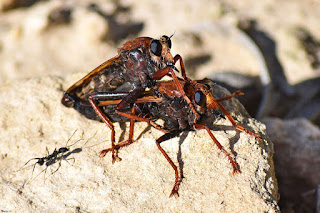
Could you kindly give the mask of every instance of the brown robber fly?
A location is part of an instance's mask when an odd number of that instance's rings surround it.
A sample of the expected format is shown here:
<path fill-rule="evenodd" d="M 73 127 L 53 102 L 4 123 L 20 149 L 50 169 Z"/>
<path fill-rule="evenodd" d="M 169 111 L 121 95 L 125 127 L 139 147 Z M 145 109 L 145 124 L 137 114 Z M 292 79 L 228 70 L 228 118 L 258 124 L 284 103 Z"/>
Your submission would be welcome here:
<path fill-rule="evenodd" d="M 102 158 L 107 152 L 112 151 L 113 155 L 115 153 L 114 159 L 120 160 L 117 155 L 119 149 L 132 143 L 133 141 L 134 120 L 145 122 L 166 133 L 155 141 L 158 148 L 173 168 L 175 172 L 175 183 L 170 196 L 178 197 L 179 186 L 182 180 L 181 176 L 178 171 L 177 167 L 170 158 L 160 144 L 165 141 L 178 136 L 183 131 L 187 131 L 201 129 L 205 129 L 218 147 L 228 158 L 233 168 L 233 173 L 240 173 L 240 169 L 236 161 L 224 147 L 219 142 L 212 133 L 209 128 L 218 117 L 227 118 L 236 129 L 253 136 L 260 141 L 262 139 L 260 135 L 252 132 L 238 124 L 236 122 L 221 103 L 223 101 L 231 98 L 237 95 L 242 95 L 242 91 L 238 91 L 228 96 L 216 99 L 213 97 L 214 87 L 208 83 L 208 79 L 204 80 L 194 81 L 185 76 L 184 66 L 182 72 L 183 79 L 178 78 L 173 74 L 173 80 L 168 81 L 158 82 L 152 91 L 144 94 L 141 98 L 136 99 L 131 111 L 125 110 L 117 110 L 116 113 L 125 117 L 130 118 L 130 128 L 129 139 L 121 142 L 111 148 L 100 151 Z M 119 94 L 111 93 L 115 96 L 109 96 L 108 92 L 94 94 L 100 99 L 97 103 L 98 107 L 115 105 L 121 102 L 121 98 L 130 93 L 120 92 Z M 154 74 L 154 78 L 158 79 L 172 71 L 173 67 L 167 67 Z M 159 119 L 164 121 L 163 126 L 158 125 L 155 121 Z M 118 95 L 119 99 L 112 99 Z"/>
<path fill-rule="evenodd" d="M 69 88 L 64 94 L 62 101 L 63 104 L 68 107 L 73 107 L 76 101 L 88 102 L 88 99 L 91 94 L 95 92 L 118 91 L 123 89 L 128 90 L 128 86 L 132 91 L 130 93 L 117 108 L 120 109 L 126 105 L 135 101 L 136 97 L 144 92 L 146 88 L 151 88 L 156 84 L 153 76 L 155 72 L 168 66 L 173 66 L 181 57 L 177 54 L 174 58 L 170 51 L 172 45 L 170 37 L 164 35 L 159 39 L 155 39 L 147 37 L 141 37 L 125 42 L 122 47 L 118 49 L 118 55 L 108 60 L 96 68 Z"/>
<path fill-rule="evenodd" d="M 110 59 L 99 66 L 73 85 L 65 92 L 61 101 L 65 106 L 74 108 L 82 114 L 91 119 L 102 120 L 112 130 L 111 139 L 112 147 L 115 147 L 115 134 L 113 122 L 121 121 L 125 121 L 126 118 L 116 113 L 117 109 L 126 111 L 130 104 L 135 102 L 135 100 L 145 93 L 146 88 L 153 88 L 156 84 L 157 79 L 154 78 L 154 74 L 158 71 L 162 70 L 166 75 L 170 75 L 176 78 L 173 70 L 177 70 L 174 65 L 180 59 L 180 66 L 184 67 L 182 59 L 180 55 L 173 57 L 170 51 L 171 45 L 171 37 L 164 35 L 159 39 L 155 39 L 147 37 L 140 37 L 126 42 L 118 51 L 118 56 Z M 103 95 L 110 99 L 118 99 L 120 96 L 122 100 L 116 106 L 98 106 L 97 104 Z M 116 159 L 115 155 L 113 151 L 113 163 Z M 167 68 L 172 66 L 172 70 Z"/>

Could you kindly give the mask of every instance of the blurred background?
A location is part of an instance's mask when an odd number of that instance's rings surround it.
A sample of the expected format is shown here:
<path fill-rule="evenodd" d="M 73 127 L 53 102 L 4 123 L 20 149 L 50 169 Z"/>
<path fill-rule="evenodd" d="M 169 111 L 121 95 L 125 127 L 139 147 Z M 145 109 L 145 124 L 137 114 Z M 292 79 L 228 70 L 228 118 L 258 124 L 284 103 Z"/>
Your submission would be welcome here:
<path fill-rule="evenodd" d="M 319 211 L 320 199 L 320 133 L 319 129 L 320 119 L 320 2 L 316 0 L 247 1 L 215 0 L 181 1 L 113 0 L 0 0 L 0 85 L 25 79 L 51 75 L 63 78 L 78 72 L 81 77 L 108 59 L 117 55 L 117 49 L 127 40 L 141 36 L 158 38 L 162 35 L 172 35 L 172 53 L 181 55 L 184 60 L 188 76 L 195 79 L 209 78 L 233 91 L 240 89 L 245 92 L 245 96 L 239 98 L 252 116 L 266 123 L 269 136 L 275 145 L 275 164 L 281 198 L 279 204 L 283 212 L 310 212 Z"/>

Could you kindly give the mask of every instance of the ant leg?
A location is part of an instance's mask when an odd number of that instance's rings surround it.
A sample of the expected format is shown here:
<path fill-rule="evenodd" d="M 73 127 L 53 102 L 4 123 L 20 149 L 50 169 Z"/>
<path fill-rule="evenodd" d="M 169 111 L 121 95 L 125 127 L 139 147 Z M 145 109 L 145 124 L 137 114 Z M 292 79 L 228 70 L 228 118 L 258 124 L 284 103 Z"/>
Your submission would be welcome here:
<path fill-rule="evenodd" d="M 217 102 L 217 104 L 218 104 L 220 108 L 232 124 L 236 129 L 242 132 L 244 132 L 248 134 L 253 136 L 260 142 L 262 141 L 262 137 L 260 135 L 253 132 L 238 124 L 236 122 L 228 112 L 223 106 L 223 105 Z"/>
<path fill-rule="evenodd" d="M 31 177 L 32 180 L 33 177 L 34 171 L 35 169 L 35 167 L 38 163 L 41 167 L 43 164 L 39 164 L 39 161 L 42 159 L 39 158 L 38 162 L 36 162 L 33 166 Z M 41 161 L 41 163 L 42 163 L 42 162 Z"/>
<path fill-rule="evenodd" d="M 180 185 L 182 181 L 181 175 L 180 177 L 177 167 L 168 155 L 160 145 L 160 143 L 175 137 L 178 136 L 181 131 L 180 130 L 176 130 L 167 133 L 156 140 L 156 144 L 158 148 L 170 164 L 174 170 L 175 172 L 175 183 L 171 193 L 169 197 L 175 196 L 176 198 L 179 197 L 178 191 Z"/>
<path fill-rule="evenodd" d="M 36 165 L 39 164 L 40 166 L 44 165 L 42 164 L 37 163 L 41 160 L 40 158 L 33 158 L 35 159 L 39 159 L 38 162 L 35 163 L 34 163 L 31 175 L 31 178 L 30 179 L 34 178 L 33 177 L 34 172 L 35 168 Z M 33 159 L 30 159 L 27 163 L 31 160 Z M 26 165 L 26 164 L 25 163 L 25 165 Z"/>
<path fill-rule="evenodd" d="M 45 171 L 46 171 L 47 167 L 44 169 L 34 177 L 33 176 L 29 179 L 31 180 L 26 183 L 29 184 L 34 180 L 42 173 Z M 44 183 L 45 181 L 45 175 L 44 177 Z"/>
<path fill-rule="evenodd" d="M 51 173 L 47 178 L 55 173 L 60 169 L 61 165 L 61 160 L 60 158 L 59 163 L 57 169 L 56 169 L 52 172 Z"/>
<path fill-rule="evenodd" d="M 91 105 L 95 111 L 105 124 L 110 128 L 112 132 L 111 133 L 112 154 L 112 163 L 115 163 L 115 161 L 119 161 L 120 160 L 117 155 L 116 155 L 114 150 L 115 144 L 115 131 L 113 123 L 108 119 L 103 111 L 99 108 L 98 104 L 95 103 L 95 100 L 98 99 L 99 96 L 96 94 L 91 94 L 88 99 Z M 100 153 L 100 157 L 104 157 L 106 153 L 102 152 Z"/>
<path fill-rule="evenodd" d="M 68 158 L 64 159 L 70 166 L 73 166 L 75 163 L 75 159 L 73 156 L 72 158 Z M 68 162 L 70 161 L 68 160 L 72 160 L 73 161 L 72 164 Z M 61 158 L 61 160 L 62 160 L 62 159 Z"/>
<path fill-rule="evenodd" d="M 206 129 L 208 133 L 212 139 L 218 147 L 228 158 L 233 168 L 233 170 L 232 174 L 237 173 L 241 173 L 241 172 L 238 165 L 235 160 L 235 159 L 232 158 L 229 152 L 224 149 L 224 148 L 214 136 L 210 130 L 206 125 L 202 124 L 193 124 L 193 126 L 197 129 Z"/>
<path fill-rule="evenodd" d="M 30 161 L 35 160 L 39 160 L 37 162 L 33 164 L 33 166 L 37 164 L 41 164 L 40 160 L 44 158 L 31 158 L 33 159 L 29 159 L 23 166 L 22 165 L 18 171 L 17 169 L 17 172 L 23 169 Z M 29 165 L 28 167 L 30 167 Z M 42 164 L 43 166 L 43 163 Z"/>
<path fill-rule="evenodd" d="M 67 154 L 62 156 L 61 156 L 57 158 L 55 162 L 51 162 L 53 163 L 47 165 L 47 167 L 51 166 L 52 165 L 56 162 L 59 161 L 58 167 L 52 172 L 51 173 L 47 178 L 57 172 L 61 167 L 62 160 L 64 160 L 70 165 L 72 166 L 75 162 L 75 160 L 72 156 L 72 158 L 66 158 L 70 155 Z M 69 160 L 73 160 L 73 164 L 70 164 L 69 161 Z"/>
<path fill-rule="evenodd" d="M 46 167 L 43 171 L 42 170 L 40 174 L 39 172 L 39 176 L 44 170 L 44 184 L 46 180 L 46 174 L 48 167 Z"/>

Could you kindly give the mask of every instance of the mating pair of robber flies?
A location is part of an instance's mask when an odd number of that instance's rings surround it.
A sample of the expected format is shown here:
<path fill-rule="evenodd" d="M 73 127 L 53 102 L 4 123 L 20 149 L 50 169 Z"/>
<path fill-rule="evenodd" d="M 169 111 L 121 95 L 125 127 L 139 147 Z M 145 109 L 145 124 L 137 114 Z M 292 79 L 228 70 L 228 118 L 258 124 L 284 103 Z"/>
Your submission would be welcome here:
<path fill-rule="evenodd" d="M 212 122 L 219 116 L 228 119 L 236 129 L 245 132 L 259 140 L 261 139 L 260 135 L 254 133 L 237 124 L 220 102 L 242 94 L 239 90 L 226 97 L 215 99 L 212 94 L 214 88 L 208 84 L 206 80 L 192 80 L 186 76 L 184 64 L 181 55 L 171 56 L 171 37 L 163 35 L 159 40 L 147 37 L 140 37 L 126 42 L 118 51 L 118 55 L 106 61 L 73 85 L 65 92 L 61 102 L 66 106 L 74 108 L 88 118 L 103 121 L 111 130 L 111 147 L 100 152 L 100 156 L 104 157 L 108 152 L 112 152 L 112 162 L 121 160 L 118 156 L 119 149 L 133 143 L 134 120 L 146 122 L 165 134 L 155 141 L 158 148 L 173 168 L 175 172 L 175 182 L 170 196 L 179 197 L 178 191 L 182 178 L 176 166 L 160 144 L 165 141 L 178 136 L 183 131 L 205 129 L 218 147 L 228 158 L 233 168 L 233 173 L 240 173 L 240 169 L 234 158 L 224 148 L 213 135 L 207 124 L 201 122 L 204 117 L 209 118 Z M 130 130 L 128 139 L 115 144 L 115 131 L 113 122 L 130 121 Z M 177 77 L 174 71 L 178 71 L 175 65 L 179 60 L 180 64 L 182 77 Z M 173 79 L 166 81 L 157 81 L 167 75 Z M 155 122 L 161 118 L 164 122 L 162 127 Z"/>

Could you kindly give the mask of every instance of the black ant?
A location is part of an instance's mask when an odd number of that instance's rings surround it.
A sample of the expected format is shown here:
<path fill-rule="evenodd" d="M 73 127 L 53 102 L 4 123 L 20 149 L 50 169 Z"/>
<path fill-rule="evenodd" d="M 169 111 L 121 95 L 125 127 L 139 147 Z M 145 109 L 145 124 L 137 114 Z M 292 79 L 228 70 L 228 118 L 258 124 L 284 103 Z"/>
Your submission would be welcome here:
<path fill-rule="evenodd" d="M 20 170 L 25 166 L 31 161 L 33 160 L 37 160 L 33 165 L 31 180 L 28 182 L 30 183 L 42 173 L 45 172 L 45 177 L 48 167 L 49 167 L 59 162 L 58 167 L 50 174 L 52 175 L 60 169 L 62 160 L 64 160 L 68 162 L 69 160 L 73 160 L 74 162 L 74 158 L 68 158 L 73 154 L 74 154 L 82 152 L 83 147 L 72 149 L 74 150 L 70 150 L 70 147 L 74 145 L 84 139 L 80 139 L 73 143 L 74 144 L 68 145 L 68 144 L 71 139 L 77 131 L 77 129 L 66 142 L 66 146 L 59 148 L 60 149 L 55 148 L 53 152 L 50 155 L 48 148 L 46 148 L 47 152 L 47 156 L 46 156 L 39 158 L 33 158 L 29 160 L 22 166 Z M 33 175 L 36 165 L 42 166 L 45 165 L 45 167 L 38 175 L 33 178 Z M 89 141 L 88 139 L 87 141 L 84 145 Z"/>

